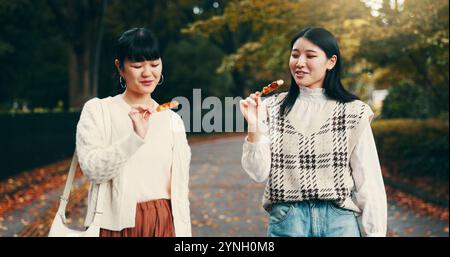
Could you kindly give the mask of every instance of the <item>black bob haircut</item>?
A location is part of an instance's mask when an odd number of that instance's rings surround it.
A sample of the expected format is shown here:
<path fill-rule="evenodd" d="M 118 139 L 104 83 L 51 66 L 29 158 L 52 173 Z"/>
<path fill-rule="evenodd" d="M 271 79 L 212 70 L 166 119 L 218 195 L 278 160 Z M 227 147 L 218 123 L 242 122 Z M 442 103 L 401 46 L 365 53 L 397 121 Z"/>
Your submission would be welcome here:
<path fill-rule="evenodd" d="M 122 34 L 118 40 L 116 50 L 116 59 L 119 60 L 120 68 L 123 68 L 124 63 L 126 59 L 132 62 L 138 62 L 152 60 L 156 60 L 162 57 L 159 50 L 159 45 L 156 36 L 149 29 L 143 28 L 133 28 L 126 31 Z"/>

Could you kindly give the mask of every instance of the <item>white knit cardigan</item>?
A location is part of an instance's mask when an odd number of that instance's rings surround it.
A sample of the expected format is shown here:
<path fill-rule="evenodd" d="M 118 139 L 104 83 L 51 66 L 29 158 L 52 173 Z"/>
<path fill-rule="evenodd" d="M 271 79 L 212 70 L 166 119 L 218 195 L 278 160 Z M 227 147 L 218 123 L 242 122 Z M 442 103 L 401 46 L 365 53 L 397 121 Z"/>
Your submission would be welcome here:
<path fill-rule="evenodd" d="M 127 178 L 125 174 L 131 174 L 126 170 L 129 165 L 124 165 L 143 143 L 145 142 L 133 132 L 127 137 L 111 144 L 104 134 L 105 126 L 111 126 L 111 119 L 103 120 L 101 101 L 110 101 L 110 97 L 102 99 L 93 98 L 84 105 L 77 127 L 76 140 L 76 147 L 80 165 L 84 175 L 88 178 L 91 183 L 88 199 L 88 210 L 84 226 L 89 226 L 92 222 L 100 183 L 107 183 L 103 206 L 104 212 L 101 218 L 101 227 L 109 230 L 118 231 L 128 227 L 134 227 L 135 223 L 136 199 L 132 199 L 134 194 L 128 193 L 124 183 Z M 176 236 L 186 237 L 191 236 L 191 228 L 188 185 L 189 179 L 189 169 L 191 154 L 190 148 L 187 142 L 184 125 L 179 115 L 168 109 L 172 113 L 171 126 L 174 141 L 171 177 L 171 200 L 173 217 Z"/>

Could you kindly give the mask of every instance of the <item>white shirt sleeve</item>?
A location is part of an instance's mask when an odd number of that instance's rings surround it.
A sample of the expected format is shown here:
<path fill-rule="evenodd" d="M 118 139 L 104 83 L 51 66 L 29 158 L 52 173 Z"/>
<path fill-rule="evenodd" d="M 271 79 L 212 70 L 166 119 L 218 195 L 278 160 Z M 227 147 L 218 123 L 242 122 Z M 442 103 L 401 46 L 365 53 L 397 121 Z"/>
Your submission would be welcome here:
<path fill-rule="evenodd" d="M 350 157 L 350 163 L 355 184 L 355 198 L 356 204 L 362 211 L 362 215 L 361 219 L 363 228 L 367 236 L 386 236 L 387 226 L 387 199 L 378 156 L 376 147 L 370 123 L 364 130 Z"/>
<path fill-rule="evenodd" d="M 260 183 L 265 181 L 269 177 L 271 162 L 270 140 L 269 135 L 269 130 L 267 124 L 264 122 L 267 118 L 267 98 L 262 103 L 259 108 L 259 115 L 261 115 L 257 118 L 261 121 L 258 126 L 257 129 L 261 134 L 259 141 L 255 142 L 249 142 L 247 136 L 243 145 L 243 152 L 241 162 L 243 168 L 249 175 L 253 180 Z"/>
<path fill-rule="evenodd" d="M 146 142 L 133 132 L 112 144 L 109 143 L 109 139 L 106 139 L 104 134 L 103 117 L 100 102 L 91 100 L 87 102 L 83 108 L 77 127 L 76 136 L 76 150 L 78 155 L 79 163 L 84 175 L 93 183 L 103 183 L 119 175 L 121 169 L 125 162 Z"/>
<path fill-rule="evenodd" d="M 271 163 L 270 142 L 268 135 L 262 135 L 260 141 L 252 143 L 248 141 L 246 136 L 243 147 L 243 151 L 241 163 L 243 168 L 255 182 L 262 182 L 266 180 L 269 176 Z"/>

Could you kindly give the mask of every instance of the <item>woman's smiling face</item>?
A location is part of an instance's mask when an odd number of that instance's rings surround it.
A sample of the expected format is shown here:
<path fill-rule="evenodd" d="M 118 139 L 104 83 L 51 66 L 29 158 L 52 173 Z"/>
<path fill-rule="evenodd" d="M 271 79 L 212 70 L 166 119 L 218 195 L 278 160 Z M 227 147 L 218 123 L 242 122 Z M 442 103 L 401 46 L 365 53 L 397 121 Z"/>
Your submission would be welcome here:
<path fill-rule="evenodd" d="M 125 58 L 124 64 L 122 69 L 118 68 L 120 74 L 124 79 L 126 81 L 126 85 L 128 89 L 140 94 L 151 94 L 154 90 L 160 80 L 162 72 L 162 63 L 161 59 L 151 60 L 148 61 L 132 62 Z M 118 62 L 116 59 L 116 66 L 118 66 Z"/>
<path fill-rule="evenodd" d="M 299 38 L 294 44 L 291 51 L 291 55 L 289 63 L 291 74 L 297 85 L 312 88 L 317 88 L 322 87 L 326 72 L 328 70 L 332 69 L 336 63 L 337 58 L 335 54 L 330 58 L 328 58 L 323 50 L 305 38 Z"/>

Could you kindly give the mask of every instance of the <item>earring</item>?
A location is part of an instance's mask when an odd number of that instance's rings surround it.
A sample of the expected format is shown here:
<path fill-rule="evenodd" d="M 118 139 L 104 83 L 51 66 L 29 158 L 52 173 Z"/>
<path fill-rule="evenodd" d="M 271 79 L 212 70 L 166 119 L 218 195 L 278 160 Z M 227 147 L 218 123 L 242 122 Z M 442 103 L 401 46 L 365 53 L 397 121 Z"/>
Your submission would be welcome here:
<path fill-rule="evenodd" d="M 164 77 L 163 74 L 161 74 L 161 78 L 159 82 L 158 81 L 158 85 L 162 85 L 164 81 Z"/>
<path fill-rule="evenodd" d="M 126 88 L 126 83 L 123 82 L 123 79 L 120 75 L 119 80 L 119 82 L 122 88 Z"/>

